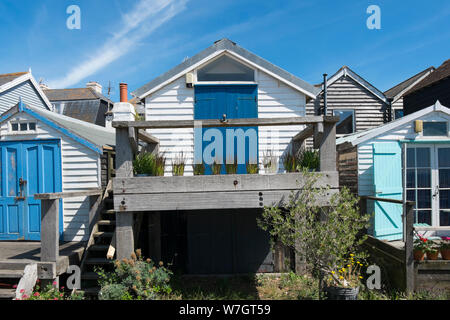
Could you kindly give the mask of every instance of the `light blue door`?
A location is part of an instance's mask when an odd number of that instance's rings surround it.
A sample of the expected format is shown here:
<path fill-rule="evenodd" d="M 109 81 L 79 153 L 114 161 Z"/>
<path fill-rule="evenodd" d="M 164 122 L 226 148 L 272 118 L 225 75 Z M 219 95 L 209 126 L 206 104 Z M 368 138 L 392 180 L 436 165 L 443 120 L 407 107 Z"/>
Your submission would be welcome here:
<path fill-rule="evenodd" d="M 43 141 L 4 142 L 0 143 L 1 163 L 1 174 L 0 211 L 0 240 L 40 240 L 41 203 L 33 198 L 35 193 L 43 193 L 60 192 L 62 184 L 61 179 L 61 158 L 59 142 L 55 140 L 47 140 Z M 62 210 L 60 210 L 60 232 L 62 235 Z"/>
<path fill-rule="evenodd" d="M 375 192 L 376 197 L 402 200 L 402 158 L 401 147 L 398 142 L 382 142 L 373 144 L 373 168 Z M 391 240 L 397 240 L 402 239 L 402 205 L 384 202 L 374 201 L 374 207 L 373 230 L 374 236 L 380 239 Z"/>
<path fill-rule="evenodd" d="M 221 119 L 225 114 L 227 119 L 250 118 L 258 118 L 257 105 L 257 85 L 195 85 L 195 99 L 194 120 L 211 119 Z M 207 131 L 215 130 L 221 134 L 223 141 L 222 159 L 224 163 L 228 154 L 233 159 L 238 157 L 239 153 L 243 153 L 244 162 L 238 165 L 237 173 L 246 173 L 246 163 L 251 161 L 257 163 L 258 137 L 258 127 L 229 127 L 225 128 L 203 128 L 202 137 L 208 137 Z M 202 145 L 202 152 L 207 148 L 211 140 L 201 141 Z M 227 142 L 230 143 L 230 136 L 233 141 L 233 149 L 227 147 Z M 205 174 L 211 174 L 211 168 L 207 164 Z M 222 173 L 225 173 L 225 164 L 222 167 Z M 245 145 L 243 146 L 239 145 L 242 141 Z M 244 137 L 243 140 L 238 137 Z M 236 134 L 232 136 L 229 134 Z"/>

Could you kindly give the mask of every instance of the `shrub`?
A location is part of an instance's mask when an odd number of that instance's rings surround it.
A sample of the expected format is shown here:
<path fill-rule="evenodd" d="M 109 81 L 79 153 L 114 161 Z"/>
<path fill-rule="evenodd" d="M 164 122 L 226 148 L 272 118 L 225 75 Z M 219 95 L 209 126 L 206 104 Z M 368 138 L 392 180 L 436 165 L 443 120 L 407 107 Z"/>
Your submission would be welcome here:
<path fill-rule="evenodd" d="M 144 174 L 153 175 L 155 167 L 155 155 L 152 154 L 147 152 L 142 152 L 137 155 L 136 156 L 133 162 L 133 167 L 135 175 L 136 174 Z"/>
<path fill-rule="evenodd" d="M 287 173 L 288 172 L 294 172 L 298 171 L 299 165 L 300 160 L 298 156 L 296 155 L 291 151 L 289 151 L 282 156 L 283 165 Z"/>
<path fill-rule="evenodd" d="M 265 207 L 262 216 L 258 221 L 259 226 L 269 232 L 273 245 L 277 241 L 292 249 L 303 259 L 310 272 L 317 278 L 322 279 L 324 275 L 329 276 L 338 268 L 345 265 L 351 253 L 360 250 L 360 246 L 367 236 L 361 235 L 363 230 L 368 226 L 370 215 L 360 215 L 358 205 L 358 199 L 345 188 L 331 196 L 329 206 L 325 209 L 321 203 L 327 197 L 328 188 L 316 187 L 315 183 L 320 175 L 303 169 L 304 183 L 303 189 L 297 192 L 292 192 L 284 208 L 277 206 Z"/>
<path fill-rule="evenodd" d="M 72 293 L 66 294 L 63 292 L 64 286 L 60 289 L 56 286 L 56 282 L 53 282 L 53 284 L 49 284 L 45 287 L 41 287 L 41 283 L 38 279 L 37 282 L 31 295 L 29 296 L 22 292 L 22 296 L 20 300 L 83 300 L 84 296 L 82 292 L 73 291 Z"/>
<path fill-rule="evenodd" d="M 155 165 L 154 174 L 152 175 L 159 176 L 164 176 L 165 167 L 166 159 L 164 153 L 158 153 L 155 157 Z"/>
<path fill-rule="evenodd" d="M 248 174 L 255 174 L 259 173 L 259 167 L 257 163 L 254 164 L 250 163 L 247 162 L 246 165 L 246 170 Z"/>
<path fill-rule="evenodd" d="M 217 175 L 221 174 L 222 164 L 217 162 L 217 160 L 214 160 L 211 166 L 212 173 L 213 175 Z"/>
<path fill-rule="evenodd" d="M 95 269 L 99 276 L 99 282 L 100 288 L 99 299 L 104 300 L 130 300 L 134 299 L 141 300 L 155 300 L 171 293 L 172 290 L 169 283 L 172 272 L 164 267 L 161 261 L 157 266 L 149 259 L 143 260 L 140 249 L 133 253 L 131 259 L 116 260 L 114 266 L 114 270 L 110 272 L 106 272 L 100 268 Z"/>
<path fill-rule="evenodd" d="M 305 149 L 301 151 L 299 158 L 300 158 L 298 166 L 300 166 L 296 169 L 300 169 L 305 168 L 315 170 L 319 170 L 320 164 L 319 154 L 318 151 L 306 149 Z"/>
<path fill-rule="evenodd" d="M 225 165 L 225 169 L 227 174 L 236 174 L 238 169 L 237 159 L 235 158 L 233 162 L 234 163 L 226 163 Z"/>

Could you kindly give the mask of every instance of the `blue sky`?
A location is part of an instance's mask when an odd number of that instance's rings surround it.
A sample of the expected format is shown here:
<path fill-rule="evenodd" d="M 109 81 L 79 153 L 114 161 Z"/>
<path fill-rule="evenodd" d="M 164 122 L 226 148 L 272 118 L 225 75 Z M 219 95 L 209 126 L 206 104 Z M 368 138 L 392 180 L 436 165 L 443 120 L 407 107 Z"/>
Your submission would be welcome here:
<path fill-rule="evenodd" d="M 53 87 L 83 87 L 87 81 L 99 81 L 105 88 L 110 80 L 115 87 L 111 98 L 117 99 L 119 82 L 128 82 L 131 92 L 182 61 L 185 57 L 192 56 L 221 38 L 229 38 L 240 45 L 312 84 L 321 82 L 323 73 L 332 74 L 345 64 L 381 90 L 385 90 L 430 66 L 438 67 L 442 62 L 450 58 L 450 2 L 446 0 L 421 1 L 344 1 L 322 0 L 309 1 L 223 0 L 138 0 L 130 1 L 108 0 L 39 0 L 1 0 L 0 5 L 0 16 L 2 43 L 0 50 L 0 73 L 24 71 L 31 67 L 36 80 L 42 79 Z M 81 8 L 81 30 L 70 30 L 66 27 L 67 7 L 75 4 Z M 381 8 L 381 30 L 370 30 L 366 27 L 367 7 L 373 4 Z"/>

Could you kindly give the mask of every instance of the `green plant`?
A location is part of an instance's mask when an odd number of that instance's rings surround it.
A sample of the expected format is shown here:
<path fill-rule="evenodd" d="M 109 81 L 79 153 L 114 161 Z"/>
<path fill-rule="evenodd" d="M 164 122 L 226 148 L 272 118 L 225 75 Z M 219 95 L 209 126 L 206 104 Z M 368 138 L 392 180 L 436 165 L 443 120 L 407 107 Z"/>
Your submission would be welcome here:
<path fill-rule="evenodd" d="M 180 154 L 175 156 L 174 160 L 172 162 L 172 175 L 175 176 L 183 176 L 185 167 L 186 159 L 182 151 Z"/>
<path fill-rule="evenodd" d="M 219 163 L 215 158 L 211 166 L 212 173 L 213 175 L 217 175 L 221 174 L 222 165 L 223 164 Z"/>
<path fill-rule="evenodd" d="M 338 267 L 331 271 L 328 277 L 325 281 L 328 286 L 349 287 L 357 287 L 363 277 L 361 275 L 362 271 L 363 263 L 359 261 L 361 259 L 355 258 L 355 254 L 350 254 L 348 259 L 344 263 L 343 267 Z"/>
<path fill-rule="evenodd" d="M 300 161 L 299 157 L 290 150 L 283 155 L 282 158 L 283 165 L 287 173 L 288 172 L 294 172 L 298 171 L 299 165 L 299 161 Z"/>
<path fill-rule="evenodd" d="M 106 272 L 102 268 L 97 268 L 96 271 L 99 276 L 99 284 L 101 288 L 99 294 L 99 299 L 104 300 L 152 300 L 161 298 L 173 292 L 169 283 L 172 275 L 172 272 L 164 267 L 162 261 L 156 266 L 151 259 L 144 260 L 139 249 L 131 255 L 131 259 L 116 260 L 114 264 L 114 271 Z"/>
<path fill-rule="evenodd" d="M 144 174 L 153 175 L 155 168 L 155 164 L 156 160 L 155 157 L 156 156 L 151 153 L 146 152 L 142 152 L 137 155 L 136 156 L 133 162 L 133 169 L 135 174 Z"/>
<path fill-rule="evenodd" d="M 259 172 L 259 165 L 256 163 L 251 163 L 247 162 L 246 165 L 246 170 L 248 174 L 258 174 Z"/>
<path fill-rule="evenodd" d="M 158 153 L 155 157 L 155 163 L 154 174 L 152 175 L 159 176 L 164 176 L 165 167 L 166 159 L 164 153 Z"/>
<path fill-rule="evenodd" d="M 305 168 L 315 170 L 319 170 L 320 164 L 319 154 L 318 151 L 306 149 L 305 149 L 300 152 L 299 158 L 300 158 L 297 169 Z"/>
<path fill-rule="evenodd" d="M 436 253 L 438 250 L 436 243 L 431 240 L 428 239 L 423 237 L 417 233 L 416 232 L 417 237 L 414 241 L 414 250 L 421 251 L 425 253 L 427 252 L 432 253 Z"/>
<path fill-rule="evenodd" d="M 205 169 L 205 164 L 203 163 L 198 163 L 193 165 L 193 171 L 194 175 L 204 175 Z"/>
<path fill-rule="evenodd" d="M 330 275 L 338 268 L 346 263 L 350 253 L 359 251 L 363 242 L 367 237 L 363 231 L 368 225 L 370 215 L 359 213 L 358 200 L 345 186 L 339 193 L 332 194 L 327 208 L 323 206 L 323 201 L 328 198 L 328 188 L 314 186 L 321 174 L 309 172 L 304 168 L 302 171 L 304 182 L 303 189 L 296 192 L 292 191 L 286 204 L 282 207 L 277 206 L 265 207 L 262 216 L 258 221 L 259 226 L 264 230 L 268 231 L 271 239 L 272 245 L 278 241 L 295 251 L 304 261 L 313 276 L 319 279 Z"/>
<path fill-rule="evenodd" d="M 265 150 L 263 153 L 263 160 L 262 162 L 265 169 L 265 173 L 273 173 L 277 172 L 278 168 L 278 159 L 275 155 L 273 150 Z"/>
<path fill-rule="evenodd" d="M 442 250 L 446 250 L 450 249 L 450 239 L 443 239 L 448 237 L 443 237 L 443 238 L 439 245 L 439 249 Z"/>
<path fill-rule="evenodd" d="M 233 162 L 234 163 L 226 163 L 225 165 L 225 169 L 227 174 L 236 174 L 238 169 L 238 165 L 236 157 Z"/>

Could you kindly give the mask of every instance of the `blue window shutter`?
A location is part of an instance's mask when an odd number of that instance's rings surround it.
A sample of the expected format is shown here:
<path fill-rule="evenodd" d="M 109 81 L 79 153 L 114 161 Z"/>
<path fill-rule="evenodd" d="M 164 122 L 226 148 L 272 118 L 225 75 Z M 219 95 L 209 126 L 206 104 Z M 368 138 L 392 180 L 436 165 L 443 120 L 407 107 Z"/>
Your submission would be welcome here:
<path fill-rule="evenodd" d="M 373 144 L 373 169 L 375 193 L 376 197 L 402 200 L 403 187 L 402 186 L 402 154 L 400 142 L 379 142 Z M 375 237 L 386 240 L 397 240 L 402 239 L 402 205 L 384 202 L 375 201 L 374 205 L 373 232 Z"/>

